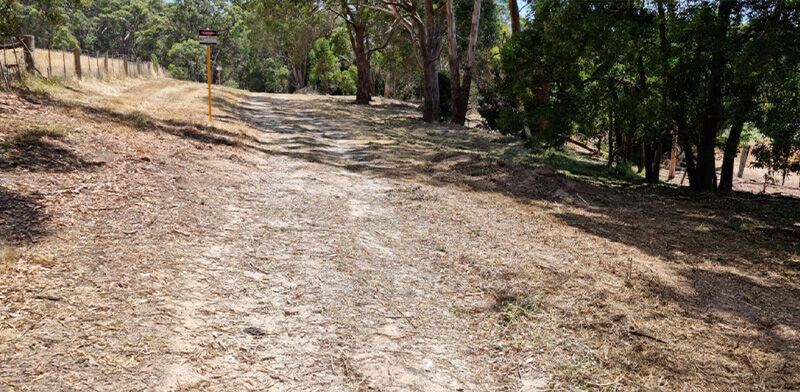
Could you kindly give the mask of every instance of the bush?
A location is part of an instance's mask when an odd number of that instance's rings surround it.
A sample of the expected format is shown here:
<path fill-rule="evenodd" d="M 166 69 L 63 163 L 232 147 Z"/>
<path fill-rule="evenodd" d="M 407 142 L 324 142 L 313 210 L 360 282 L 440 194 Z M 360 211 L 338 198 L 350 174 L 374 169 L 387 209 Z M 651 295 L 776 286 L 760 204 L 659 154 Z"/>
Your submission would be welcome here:
<path fill-rule="evenodd" d="M 205 55 L 204 50 L 197 40 L 188 39 L 179 43 L 175 43 L 170 49 L 167 54 L 167 58 L 169 62 L 168 70 L 173 77 L 179 79 L 186 79 L 198 81 L 206 81 L 206 72 Z"/>
<path fill-rule="evenodd" d="M 52 48 L 55 49 L 66 50 L 70 51 L 74 49 L 80 49 L 79 43 L 75 36 L 72 34 L 66 26 L 60 26 L 52 38 Z"/>
<path fill-rule="evenodd" d="M 357 69 L 355 66 L 351 66 L 346 69 L 337 71 L 334 73 L 333 80 L 336 87 L 335 94 L 342 95 L 355 95 L 357 88 Z"/>

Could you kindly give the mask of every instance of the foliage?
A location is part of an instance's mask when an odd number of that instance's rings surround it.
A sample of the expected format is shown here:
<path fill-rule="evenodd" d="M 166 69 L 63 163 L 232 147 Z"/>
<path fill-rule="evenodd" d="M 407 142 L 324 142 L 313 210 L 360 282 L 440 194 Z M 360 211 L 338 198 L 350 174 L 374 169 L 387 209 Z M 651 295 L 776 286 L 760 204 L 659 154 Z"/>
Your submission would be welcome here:
<path fill-rule="evenodd" d="M 333 75 L 338 65 L 337 57 L 331 48 L 330 40 L 323 38 L 319 38 L 315 43 L 313 49 L 309 52 L 310 74 L 309 76 L 311 81 L 319 90 L 326 94 L 330 93 Z"/>
<path fill-rule="evenodd" d="M 188 39 L 182 42 L 176 43 L 170 48 L 167 54 L 167 58 L 169 63 L 168 70 L 174 78 L 183 79 L 195 80 L 205 75 L 205 71 L 206 66 L 204 60 L 205 54 L 202 46 L 194 39 Z"/>
<path fill-rule="evenodd" d="M 786 160 L 797 143 L 793 95 L 798 89 L 792 81 L 800 61 L 800 52 L 793 43 L 800 39 L 800 3 L 775 0 L 756 2 L 741 0 L 703 2 L 658 0 L 653 2 L 597 0 L 541 0 L 532 2 L 534 19 L 524 24 L 525 28 L 504 43 L 485 86 L 479 85 L 479 109 L 488 124 L 504 133 L 530 139 L 533 145 L 559 146 L 571 138 L 607 143 L 610 163 L 616 158 L 631 161 L 656 172 L 651 178 L 658 179 L 658 158 L 669 151 L 673 132 L 678 135 L 679 145 L 693 189 L 715 189 L 714 151 L 729 139 L 734 150 L 726 148 L 724 160 L 731 163 L 737 147 L 759 132 L 767 137 L 774 151 L 768 157 Z M 646 155 L 643 163 L 636 152 L 643 149 Z"/>
<path fill-rule="evenodd" d="M 56 31 L 53 37 L 51 45 L 53 49 L 67 50 L 80 49 L 80 45 L 77 39 L 72 34 L 66 26 L 60 26 Z"/>

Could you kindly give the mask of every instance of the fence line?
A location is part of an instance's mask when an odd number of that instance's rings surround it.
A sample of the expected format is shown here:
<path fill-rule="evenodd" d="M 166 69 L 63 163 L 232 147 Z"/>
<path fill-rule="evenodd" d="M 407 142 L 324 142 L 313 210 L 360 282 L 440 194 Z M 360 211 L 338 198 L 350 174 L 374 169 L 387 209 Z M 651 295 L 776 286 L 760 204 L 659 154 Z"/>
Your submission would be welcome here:
<path fill-rule="evenodd" d="M 32 73 L 49 78 L 56 78 L 68 80 L 85 79 L 97 79 L 108 80 L 128 77 L 139 78 L 151 78 L 168 76 L 164 68 L 149 61 L 142 61 L 134 57 L 112 53 L 105 53 L 82 51 L 68 51 L 51 49 L 45 45 L 38 47 L 34 46 L 35 39 L 31 36 L 27 36 L 23 41 L 13 38 L 0 41 L 0 83 L 4 83 L 6 88 L 10 88 L 10 82 L 14 79 L 21 79 Z"/>

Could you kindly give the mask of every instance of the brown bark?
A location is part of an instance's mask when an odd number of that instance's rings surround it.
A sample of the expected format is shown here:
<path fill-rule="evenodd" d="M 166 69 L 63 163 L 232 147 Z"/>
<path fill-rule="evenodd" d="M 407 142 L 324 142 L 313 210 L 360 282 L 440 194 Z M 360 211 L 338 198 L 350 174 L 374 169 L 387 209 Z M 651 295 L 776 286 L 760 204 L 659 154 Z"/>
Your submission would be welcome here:
<path fill-rule="evenodd" d="M 423 97 L 423 120 L 429 123 L 440 120 L 440 98 L 438 82 L 439 60 L 441 53 L 444 14 L 439 6 L 438 10 L 433 7 L 433 0 L 424 0 L 424 18 L 420 18 L 417 5 L 403 0 L 386 2 L 388 9 L 379 8 L 384 11 L 393 14 L 396 18 L 409 32 L 416 43 L 420 56 L 420 65 L 423 70 L 424 84 L 422 93 Z M 408 17 L 403 16 L 401 10 L 407 13 Z"/>
<path fill-rule="evenodd" d="M 474 0 L 472 18 L 468 43 L 466 63 L 464 69 L 463 78 L 461 75 L 460 64 L 457 49 L 453 0 L 446 0 L 446 11 L 448 37 L 449 55 L 449 62 L 452 91 L 452 122 L 461 125 L 465 124 L 471 86 L 472 76 L 472 69 L 474 62 L 480 16 L 481 0 Z"/>
<path fill-rule="evenodd" d="M 720 183 L 719 181 L 718 191 L 723 192 L 730 192 L 732 188 L 734 161 L 739 149 L 739 144 L 744 122 L 742 118 L 737 118 L 735 122 L 732 124 L 728 139 L 726 143 L 721 170 Z"/>
<path fill-rule="evenodd" d="M 371 51 L 369 41 L 370 41 L 367 29 L 367 23 L 361 17 L 358 11 L 360 5 L 359 1 L 355 3 L 356 12 L 352 12 L 351 7 L 347 0 L 341 0 L 341 16 L 346 23 L 348 34 L 354 54 L 357 71 L 357 79 L 356 104 L 364 105 L 368 105 L 372 97 L 374 85 L 371 73 L 370 64 Z"/>
<path fill-rule="evenodd" d="M 662 147 L 661 143 L 651 143 L 647 145 L 643 145 L 645 173 L 645 181 L 649 183 L 659 183 L 659 178 L 661 157 Z"/>
<path fill-rule="evenodd" d="M 426 55 L 424 60 L 424 67 L 423 71 L 424 75 L 423 100 L 423 121 L 430 123 L 439 120 L 441 115 L 439 106 L 440 98 L 438 82 L 438 76 L 439 62 L 438 57 L 430 58 L 430 55 Z"/>
<path fill-rule="evenodd" d="M 678 141 L 677 132 L 673 132 L 673 136 L 672 141 L 670 155 L 670 162 L 668 176 L 669 181 L 675 177 L 675 172 L 677 163 L 678 145 Z"/>
<path fill-rule="evenodd" d="M 739 160 L 739 167 L 737 175 L 738 178 L 742 178 L 746 165 L 747 160 L 749 155 L 750 147 L 749 145 L 743 148 L 740 155 Z"/>
<path fill-rule="evenodd" d="M 712 60 L 710 70 L 708 96 L 702 121 L 701 131 L 697 154 L 697 170 L 695 182 L 691 187 L 702 192 L 716 189 L 715 150 L 716 137 L 721 125 L 722 109 L 722 75 L 724 71 L 726 62 L 724 54 L 723 42 L 727 34 L 729 23 L 729 19 L 733 11 L 733 0 L 722 0 L 720 2 L 717 19 L 716 33 L 712 45 Z"/>
<path fill-rule="evenodd" d="M 292 73 L 295 85 L 295 90 L 299 90 L 305 87 L 304 71 L 299 67 L 301 66 L 293 65 L 292 68 Z"/>
<path fill-rule="evenodd" d="M 509 0 L 508 3 L 510 17 L 511 23 L 511 28 L 512 36 L 520 32 L 521 31 L 519 11 L 518 4 L 516 0 Z"/>

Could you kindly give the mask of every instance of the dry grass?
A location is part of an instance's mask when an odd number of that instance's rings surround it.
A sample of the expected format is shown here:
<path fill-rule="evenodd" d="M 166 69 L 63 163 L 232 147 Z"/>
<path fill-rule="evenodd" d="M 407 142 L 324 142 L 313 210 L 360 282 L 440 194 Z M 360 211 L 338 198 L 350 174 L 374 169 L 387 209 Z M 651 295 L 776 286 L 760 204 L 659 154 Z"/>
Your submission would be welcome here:
<path fill-rule="evenodd" d="M 421 123 L 413 106 L 379 99 L 369 108 L 352 105 L 347 98 L 251 94 L 224 88 L 215 90 L 216 123 L 206 124 L 204 86 L 167 80 L 90 81 L 21 100 L 5 95 L 0 102 L 0 133 L 6 142 L 39 123 L 69 131 L 62 136 L 32 137 L 28 164 L 1 168 L 0 202 L 0 235 L 19 250 L 20 260 L 0 278 L 0 359 L 0 381 L 16 389 L 77 388 L 227 390 L 267 389 L 390 390 L 792 390 L 800 388 L 800 246 L 800 202 L 796 199 L 736 193 L 729 197 L 699 196 L 679 189 L 592 180 L 590 163 L 538 157 L 485 131 Z M 74 158 L 69 165 L 51 165 L 53 150 L 64 150 Z M 263 337 L 241 332 L 248 327 L 262 328 Z"/>
<path fill-rule="evenodd" d="M 0 244 L 0 273 L 4 273 L 13 267 L 18 260 L 19 256 L 15 248 L 4 244 Z"/>
<path fill-rule="evenodd" d="M 39 48 L 34 51 L 34 63 L 38 71 L 45 77 L 72 80 L 77 78 L 74 54 L 70 51 L 54 50 Z M 94 56 L 82 53 L 80 59 L 82 77 L 86 79 L 100 79 L 107 80 L 118 79 L 126 77 L 125 70 L 125 61 L 121 58 L 115 58 L 111 57 L 106 60 L 104 56 L 99 54 Z M 160 68 L 155 67 L 148 61 L 137 62 L 128 60 L 128 77 L 138 77 L 145 78 L 165 76 Z M 24 54 L 22 48 L 0 50 L 0 65 L 4 65 L 15 74 L 20 66 L 24 66 Z"/>

